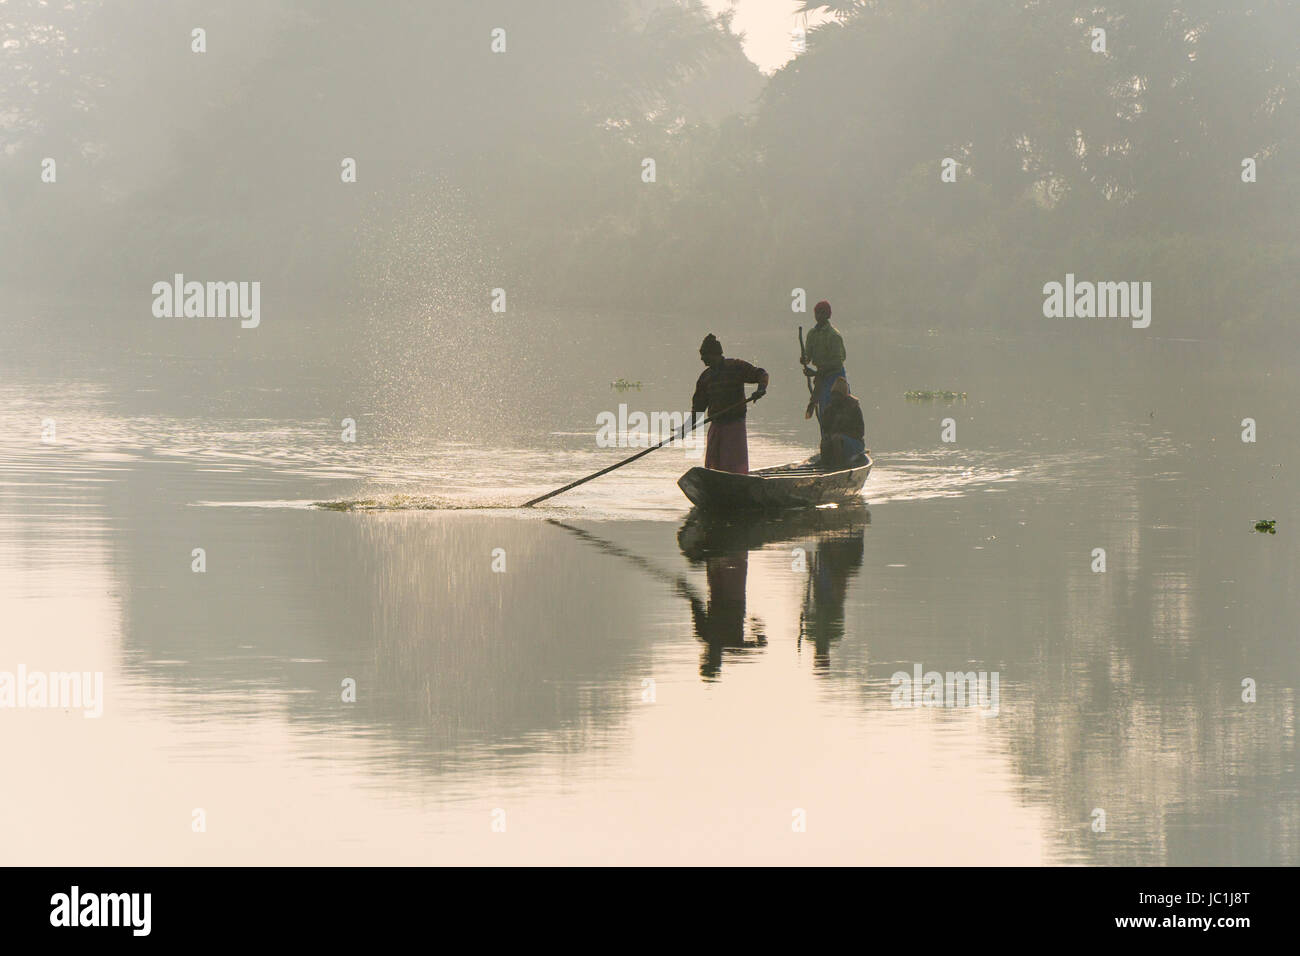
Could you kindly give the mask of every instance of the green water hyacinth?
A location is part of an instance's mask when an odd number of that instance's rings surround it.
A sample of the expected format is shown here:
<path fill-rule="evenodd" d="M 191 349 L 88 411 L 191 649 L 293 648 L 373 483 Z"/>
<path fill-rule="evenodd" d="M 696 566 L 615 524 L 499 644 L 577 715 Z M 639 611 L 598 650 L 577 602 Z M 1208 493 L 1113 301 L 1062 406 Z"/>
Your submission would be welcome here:
<path fill-rule="evenodd" d="M 378 506 L 378 501 L 371 500 L 353 501 L 326 501 L 314 502 L 313 506 L 322 509 L 336 511 L 347 511 L 373 509 Z"/>
<path fill-rule="evenodd" d="M 912 401 L 927 401 L 940 400 L 949 402 L 967 400 L 967 393 L 942 390 L 910 390 L 905 393 L 905 399 Z"/>
<path fill-rule="evenodd" d="M 611 387 L 621 392 L 634 388 L 639 390 L 643 386 L 640 381 L 634 382 L 630 382 L 625 379 L 621 378 L 611 383 Z"/>
<path fill-rule="evenodd" d="M 1255 522 L 1254 527 L 1255 531 L 1261 533 L 1276 534 L 1276 519 L 1260 519 Z"/>

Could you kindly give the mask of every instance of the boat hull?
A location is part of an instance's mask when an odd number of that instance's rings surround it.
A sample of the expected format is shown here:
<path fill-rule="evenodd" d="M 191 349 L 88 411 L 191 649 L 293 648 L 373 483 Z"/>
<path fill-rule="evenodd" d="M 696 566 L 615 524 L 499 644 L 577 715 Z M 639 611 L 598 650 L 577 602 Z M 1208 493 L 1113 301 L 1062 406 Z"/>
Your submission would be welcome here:
<path fill-rule="evenodd" d="M 874 463 L 869 455 L 863 455 L 852 467 L 832 472 L 818 471 L 815 457 L 805 462 L 760 470 L 746 476 L 699 467 L 690 469 L 678 481 L 678 485 L 689 500 L 699 508 L 711 511 L 767 511 L 860 500 L 860 492 Z"/>

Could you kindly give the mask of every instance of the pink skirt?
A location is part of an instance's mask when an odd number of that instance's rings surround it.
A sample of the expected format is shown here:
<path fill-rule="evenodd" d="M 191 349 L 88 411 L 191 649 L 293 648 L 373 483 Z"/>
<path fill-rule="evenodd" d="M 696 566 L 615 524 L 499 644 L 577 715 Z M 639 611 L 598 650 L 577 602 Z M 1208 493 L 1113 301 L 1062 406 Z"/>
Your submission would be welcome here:
<path fill-rule="evenodd" d="M 739 474 L 748 474 L 747 436 L 745 419 L 741 418 L 733 421 L 710 423 L 707 436 L 705 463 L 706 468 Z"/>

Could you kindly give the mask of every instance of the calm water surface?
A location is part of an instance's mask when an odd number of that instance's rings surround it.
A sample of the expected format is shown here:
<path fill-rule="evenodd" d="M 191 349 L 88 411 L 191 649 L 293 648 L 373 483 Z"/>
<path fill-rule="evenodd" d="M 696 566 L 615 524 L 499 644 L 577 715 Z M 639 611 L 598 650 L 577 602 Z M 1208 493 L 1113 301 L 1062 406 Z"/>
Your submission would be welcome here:
<path fill-rule="evenodd" d="M 671 448 L 529 512 L 510 506 L 630 453 L 594 447 L 595 416 L 623 402 L 646 411 L 684 409 L 698 365 L 694 351 L 707 319 L 657 320 L 655 341 L 622 348 L 646 317 L 603 316 L 586 341 L 551 343 L 545 315 L 510 345 L 525 357 L 484 377 L 446 355 L 429 355 L 428 375 L 295 349 L 284 339 L 208 329 L 181 343 L 142 333 L 116 345 L 23 315 L 0 371 L 0 670 L 102 670 L 105 716 L 50 710 L 0 710 L 0 742 L 12 772 L 0 793 L 6 859 L 13 863 L 881 863 L 1300 864 L 1300 803 L 1296 773 L 1297 610 L 1295 356 L 1084 326 L 1021 343 L 968 334 L 855 335 L 849 367 L 878 463 L 859 506 L 725 525 L 693 517 L 673 481 L 693 460 Z M 774 387 L 750 418 L 754 467 L 802 458 L 812 443 L 792 338 L 784 329 L 731 334 L 735 353 L 769 367 Z M 891 674 L 923 670 L 998 672 L 998 711 L 892 707 Z M 902 393 L 915 387 L 966 390 L 966 403 L 909 403 Z M 382 510 L 322 511 L 317 501 L 365 502 Z M 1242 418 L 1257 419 L 1260 441 L 1240 441 Z M 1277 535 L 1254 534 L 1256 518 L 1277 519 Z M 339 440 L 346 417 L 359 423 L 356 443 Z M 952 417 L 958 441 L 940 442 L 941 419 Z M 206 573 L 191 572 L 192 549 L 206 549 Z M 42 420 L 55 419 L 57 441 L 41 443 Z M 1093 548 L 1106 549 L 1106 573 L 1093 573 Z M 1242 702 L 1243 679 L 1256 682 L 1258 701 Z M 643 384 L 622 394 L 608 386 L 617 377 Z M 356 680 L 356 703 L 340 699 L 346 678 Z"/>

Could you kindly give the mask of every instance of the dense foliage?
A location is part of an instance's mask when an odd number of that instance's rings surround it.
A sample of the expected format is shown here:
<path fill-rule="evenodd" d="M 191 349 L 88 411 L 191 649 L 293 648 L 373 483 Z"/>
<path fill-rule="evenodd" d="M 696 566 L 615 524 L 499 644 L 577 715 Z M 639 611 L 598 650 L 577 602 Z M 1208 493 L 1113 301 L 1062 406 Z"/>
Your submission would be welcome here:
<path fill-rule="evenodd" d="M 1269 331 L 1284 323 L 1300 289 L 1297 155 L 1300 5 L 1284 0 L 1129 0 L 1114 4 L 1051 0 L 901 0 L 804 4 L 836 13 L 787 66 L 766 79 L 744 57 L 728 17 L 716 18 L 696 0 L 392 3 L 63 2 L 0 2 L 0 237 L 0 281 L 33 292 L 137 290 L 172 272 L 261 279 L 306 298 L 402 284 L 449 305 L 486 302 L 485 288 L 508 286 L 518 304 L 617 306 L 658 311 L 702 308 L 786 310 L 793 286 L 832 298 L 881 323 L 989 326 L 1041 318 L 1042 284 L 1071 272 L 1092 278 L 1152 281 L 1162 326 Z M 41 158 L 58 158 L 58 185 L 40 183 Z M 341 158 L 357 158 L 358 183 L 340 184 Z M 490 52 L 490 30 L 507 29 L 507 52 Z M 190 30 L 206 29 L 207 53 L 190 52 Z M 1258 182 L 1242 183 L 1242 160 L 1256 161 Z M 940 182 L 943 159 L 955 161 L 956 183 Z M 642 182 L 643 159 L 655 159 L 656 182 Z M 1093 28 L 1105 29 L 1106 52 L 1096 52 Z"/>

